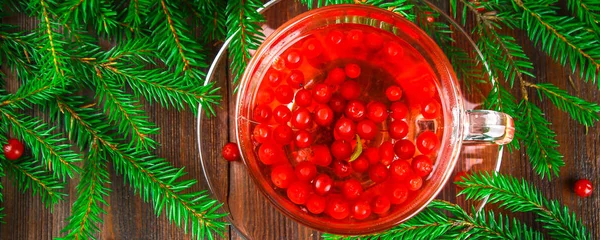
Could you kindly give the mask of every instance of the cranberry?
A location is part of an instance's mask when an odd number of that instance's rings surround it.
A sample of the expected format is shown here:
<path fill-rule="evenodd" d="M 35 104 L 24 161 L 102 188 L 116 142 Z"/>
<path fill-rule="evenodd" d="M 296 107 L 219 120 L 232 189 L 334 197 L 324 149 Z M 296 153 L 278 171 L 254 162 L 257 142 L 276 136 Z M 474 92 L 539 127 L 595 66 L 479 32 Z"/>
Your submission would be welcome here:
<path fill-rule="evenodd" d="M 389 171 L 391 172 L 391 176 L 395 179 L 401 181 L 403 181 L 407 179 L 413 172 L 411 166 L 409 162 L 405 160 L 396 160 L 398 161 L 394 161 L 391 163 Z"/>
<path fill-rule="evenodd" d="M 433 169 L 433 164 L 429 157 L 428 157 L 424 155 L 420 155 L 415 157 L 412 161 L 412 167 L 416 174 L 422 177 L 425 177 L 429 175 Z"/>
<path fill-rule="evenodd" d="M 312 143 L 313 142 L 313 138 L 312 134 L 305 130 L 300 130 L 296 132 L 296 134 L 294 140 L 295 145 L 300 148 L 305 148 L 309 147 Z"/>
<path fill-rule="evenodd" d="M 311 114 L 307 109 L 303 108 L 300 108 L 292 112 L 291 123 L 293 127 L 300 129 L 305 129 L 309 127 L 312 123 L 312 118 Z"/>
<path fill-rule="evenodd" d="M 270 118 L 272 113 L 271 108 L 267 105 L 260 105 L 256 106 L 253 113 L 254 119 L 256 121 L 260 123 L 262 123 L 267 122 Z"/>
<path fill-rule="evenodd" d="M 405 103 L 399 102 L 395 102 L 391 104 L 390 109 L 391 113 L 390 116 L 395 120 L 400 120 L 405 119 L 408 113 L 408 108 Z"/>
<path fill-rule="evenodd" d="M 337 113 L 341 113 L 344 112 L 346 104 L 346 100 L 344 99 L 339 95 L 333 95 L 331 99 L 330 100 L 329 105 L 333 111 Z"/>
<path fill-rule="evenodd" d="M 292 129 L 289 126 L 285 125 L 278 125 L 273 131 L 273 138 L 278 144 L 285 145 L 289 144 L 294 138 L 294 133 Z"/>
<path fill-rule="evenodd" d="M 315 164 L 312 163 L 308 161 L 304 161 L 299 163 L 298 163 L 295 168 L 295 172 L 296 176 L 299 180 L 306 181 L 310 182 L 317 174 L 317 170 Z"/>
<path fill-rule="evenodd" d="M 433 84 L 433 80 L 423 80 L 418 83 L 418 87 L 416 90 L 416 94 L 414 95 L 418 96 L 421 101 L 429 100 L 430 99 L 434 97 L 437 91 L 437 90 L 434 83 Z"/>
<path fill-rule="evenodd" d="M 581 179 L 577 181 L 574 186 L 574 192 L 579 196 L 583 198 L 590 197 L 593 192 L 593 186 L 591 181 L 586 179 Z"/>
<path fill-rule="evenodd" d="M 389 100 L 393 102 L 396 101 L 400 100 L 402 97 L 403 93 L 402 89 L 398 86 L 393 85 L 389 87 L 388 87 L 385 92 L 388 99 Z"/>
<path fill-rule="evenodd" d="M 404 50 L 402 46 L 395 42 L 386 42 L 384 45 L 384 51 L 387 57 L 391 60 L 396 61 L 394 60 L 399 60 L 404 54 Z"/>
<path fill-rule="evenodd" d="M 3 146 L 4 153 L 7 159 L 12 160 L 16 160 L 21 157 L 24 148 L 22 143 L 15 139 L 9 139 L 7 144 Z M 240 153 L 237 144 L 230 142 L 225 144 L 223 148 L 221 153 L 224 158 L 228 161 L 235 161 L 240 159 Z"/>
<path fill-rule="evenodd" d="M 321 44 L 317 39 L 313 38 L 304 42 L 302 49 L 303 54 L 308 58 L 313 58 L 317 57 L 322 54 L 323 48 Z"/>
<path fill-rule="evenodd" d="M 416 149 L 414 145 L 410 140 L 405 139 L 397 141 L 394 145 L 394 151 L 398 158 L 403 160 L 407 160 L 413 157 L 415 153 Z"/>
<path fill-rule="evenodd" d="M 351 100 L 346 104 L 345 114 L 347 117 L 355 121 L 359 121 L 363 119 L 364 119 L 365 115 L 366 108 L 364 104 L 360 101 L 356 100 Z"/>
<path fill-rule="evenodd" d="M 422 177 L 415 175 L 411 175 L 408 179 L 408 186 L 409 190 L 414 191 L 420 190 L 423 184 L 423 180 Z"/>
<path fill-rule="evenodd" d="M 329 148 L 325 145 L 313 145 L 311 148 L 313 153 L 312 158 L 309 160 L 313 163 L 319 166 L 324 166 L 322 167 L 328 166 L 332 161 L 332 157 Z"/>
<path fill-rule="evenodd" d="M 282 164 L 284 165 L 275 166 L 271 172 L 271 179 L 274 185 L 280 188 L 284 189 L 289 187 L 291 183 L 295 181 L 296 180 L 296 176 L 295 175 L 294 170 L 291 166 L 287 164 Z"/>
<path fill-rule="evenodd" d="M 376 102 L 372 102 L 367 105 L 367 118 L 377 123 L 380 123 L 386 120 L 388 116 L 387 108 L 386 105 L 380 102 L 374 101 Z"/>
<path fill-rule="evenodd" d="M 324 174 L 320 174 L 313 180 L 315 192 L 320 195 L 326 195 L 330 191 L 333 184 L 333 180 L 328 175 Z"/>
<path fill-rule="evenodd" d="M 382 182 L 386 180 L 388 176 L 388 170 L 383 164 L 379 163 L 372 164 L 369 170 L 369 176 L 372 181 L 378 183 Z"/>
<path fill-rule="evenodd" d="M 361 155 L 358 158 L 351 162 L 352 168 L 355 172 L 361 173 L 366 172 L 369 168 L 369 160 L 367 160 L 367 158 Z"/>
<path fill-rule="evenodd" d="M 329 32 L 327 36 L 326 37 L 326 42 L 331 45 L 333 45 L 332 47 L 340 47 L 343 41 L 344 35 L 341 31 L 337 30 L 332 30 L 334 31 Z"/>
<path fill-rule="evenodd" d="M 352 147 L 350 143 L 348 141 L 344 140 L 335 140 L 331 145 L 331 152 L 334 158 L 340 160 L 348 159 L 351 156 L 352 152 Z"/>
<path fill-rule="evenodd" d="M 348 64 L 347 63 L 344 69 L 346 75 L 351 78 L 357 78 L 359 77 L 361 73 L 361 69 L 359 65 L 351 63 Z"/>
<path fill-rule="evenodd" d="M 342 192 L 345 197 L 350 200 L 352 200 L 358 198 L 363 192 L 363 188 L 361 184 L 358 180 L 354 179 L 350 179 L 345 181 L 344 181 L 342 185 Z"/>
<path fill-rule="evenodd" d="M 274 87 L 280 84 L 281 80 L 282 80 L 281 73 L 278 71 L 274 69 L 269 69 L 266 74 L 266 78 L 269 84 Z"/>
<path fill-rule="evenodd" d="M 393 161 L 395 155 L 394 152 L 394 145 L 389 141 L 385 141 L 380 145 L 379 150 L 380 159 L 381 163 L 382 163 L 387 166 L 388 165 Z"/>
<path fill-rule="evenodd" d="M 408 125 L 406 122 L 397 120 L 390 123 L 389 128 L 389 134 L 391 138 L 396 139 L 401 139 L 407 136 L 409 129 L 408 130 Z"/>
<path fill-rule="evenodd" d="M 438 102 L 434 100 L 432 100 L 428 102 L 421 105 L 421 114 L 422 114 L 424 118 L 430 119 L 434 119 L 435 118 L 439 115 L 440 111 L 439 110 L 440 106 Z"/>
<path fill-rule="evenodd" d="M 379 50 L 383 45 L 383 39 L 379 34 L 373 33 L 368 33 L 366 36 L 366 40 L 365 44 L 367 47 L 368 48 L 372 50 Z"/>
<path fill-rule="evenodd" d="M 393 184 L 389 189 L 390 202 L 394 204 L 401 204 L 405 202 L 408 198 L 409 191 L 408 191 L 407 187 L 402 184 Z"/>
<path fill-rule="evenodd" d="M 374 198 L 372 205 L 372 210 L 374 213 L 382 215 L 388 212 L 391 206 L 391 203 L 388 197 L 384 196 L 376 196 L 378 197 Z"/>
<path fill-rule="evenodd" d="M 356 128 L 353 121 L 347 118 L 340 118 L 336 123 L 334 129 L 335 133 L 338 136 L 342 139 L 348 140 L 352 140 L 355 136 Z"/>
<path fill-rule="evenodd" d="M 430 23 L 434 23 L 435 21 L 435 17 L 431 16 L 427 16 L 426 19 L 426 21 Z"/>
<path fill-rule="evenodd" d="M 338 85 L 343 83 L 346 79 L 346 75 L 344 69 L 338 67 L 333 69 L 328 72 L 327 78 L 325 81 L 327 84 L 332 85 Z"/>
<path fill-rule="evenodd" d="M 253 131 L 253 137 L 256 142 L 260 143 L 264 143 L 270 140 L 271 136 L 271 128 L 266 124 L 260 124 L 256 126 L 255 127 Z"/>
<path fill-rule="evenodd" d="M 274 95 L 275 95 L 274 91 L 270 88 L 263 88 L 258 91 L 256 99 L 258 104 L 269 104 L 273 101 L 275 97 Z"/>
<path fill-rule="evenodd" d="M 301 181 L 296 181 L 292 183 L 291 183 L 287 189 L 287 195 L 290 200 L 291 201 L 296 204 L 302 204 L 306 203 L 306 202 L 310 196 L 310 195 L 312 188 L 308 183 Z"/>
<path fill-rule="evenodd" d="M 331 198 L 330 198 L 327 204 L 326 209 L 327 214 L 333 218 L 339 220 L 344 219 L 348 216 L 350 212 L 350 208 L 348 202 L 339 197 L 333 197 Z"/>
<path fill-rule="evenodd" d="M 297 70 L 292 70 L 290 73 L 290 74 L 287 79 L 287 81 L 288 85 L 294 88 L 298 88 L 304 85 L 304 75 L 301 71 Z"/>
<path fill-rule="evenodd" d="M 282 148 L 272 143 L 265 143 L 260 146 L 258 153 L 260 161 L 266 165 L 271 165 L 279 162 L 283 160 L 285 156 Z"/>
<path fill-rule="evenodd" d="M 316 84 L 312 90 L 313 94 L 312 98 L 317 102 L 321 103 L 325 103 L 329 102 L 332 96 L 332 91 L 330 87 L 325 84 L 319 83 L 321 84 Z"/>
<path fill-rule="evenodd" d="M 348 176 L 352 173 L 352 169 L 351 164 L 345 161 L 341 161 L 337 160 L 338 161 L 334 161 L 333 166 L 332 166 L 334 174 L 341 178 L 344 178 Z"/>
<path fill-rule="evenodd" d="M 371 207 L 368 201 L 359 201 L 355 203 L 352 209 L 353 217 L 358 220 L 362 220 L 365 219 L 371 215 Z"/>
<path fill-rule="evenodd" d="M 332 109 L 327 105 L 320 105 L 315 109 L 314 113 L 315 117 L 315 121 L 318 125 L 326 127 L 331 125 L 334 119 L 334 113 Z"/>
<path fill-rule="evenodd" d="M 300 89 L 302 90 L 297 91 L 295 97 L 295 104 L 296 104 L 301 107 L 305 107 L 309 106 L 312 102 L 312 93 L 308 90 L 304 89 Z"/>
<path fill-rule="evenodd" d="M 426 154 L 432 153 L 433 151 L 437 149 L 439 144 L 439 140 L 437 136 L 434 132 L 428 131 L 424 131 L 417 137 L 416 144 L 417 148 L 421 153 Z"/>
<path fill-rule="evenodd" d="M 375 147 L 371 147 L 364 150 L 364 154 L 369 161 L 370 164 L 374 164 L 379 162 L 380 161 L 379 148 Z"/>
<path fill-rule="evenodd" d="M 275 121 L 281 124 L 287 124 L 287 123 L 291 118 L 292 114 L 288 107 L 284 105 L 278 105 L 273 111 L 273 117 Z"/>
<path fill-rule="evenodd" d="M 362 30 L 354 29 L 349 31 L 347 36 L 348 44 L 352 47 L 357 47 L 362 46 L 364 39 L 364 34 Z"/>
<path fill-rule="evenodd" d="M 306 207 L 308 211 L 314 214 L 319 214 L 324 212 L 326 207 L 327 202 L 327 198 L 317 195 L 311 195 L 308 199 L 306 203 Z"/>
<path fill-rule="evenodd" d="M 284 58 L 286 67 L 293 69 L 297 68 L 301 65 L 302 61 L 302 56 L 299 50 L 294 49 L 290 51 L 289 51 Z"/>
<path fill-rule="evenodd" d="M 348 80 L 343 83 L 342 84 L 339 89 L 339 91 L 342 97 L 347 100 L 357 99 L 360 95 L 360 86 L 357 82 L 352 80 Z"/>
<path fill-rule="evenodd" d="M 290 103 L 293 99 L 294 97 L 294 93 L 292 88 L 288 85 L 282 85 L 278 86 L 275 92 L 275 96 L 276 100 L 280 102 L 282 104 L 286 104 Z"/>
<path fill-rule="evenodd" d="M 356 133 L 362 138 L 366 140 L 372 140 L 377 134 L 379 130 L 376 124 L 372 120 L 366 119 L 357 123 L 356 128 Z"/>

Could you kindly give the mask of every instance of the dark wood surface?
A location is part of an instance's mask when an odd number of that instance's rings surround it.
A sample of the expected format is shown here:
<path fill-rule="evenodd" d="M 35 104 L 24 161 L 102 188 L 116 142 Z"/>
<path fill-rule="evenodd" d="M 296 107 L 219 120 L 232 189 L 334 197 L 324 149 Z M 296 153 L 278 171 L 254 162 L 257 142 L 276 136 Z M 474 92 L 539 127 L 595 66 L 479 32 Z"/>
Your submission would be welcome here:
<path fill-rule="evenodd" d="M 600 195 L 598 191 L 588 198 L 579 198 L 571 190 L 576 179 L 589 178 L 597 187 L 600 164 L 600 129 L 599 124 L 589 128 L 579 125 L 565 113 L 559 110 L 546 100 L 540 103 L 537 97 L 533 98 L 552 122 L 560 146 L 559 151 L 564 154 L 566 166 L 562 168 L 560 176 L 549 181 L 540 179 L 532 170 L 526 155 L 522 152 L 505 152 L 501 172 L 526 179 L 541 190 L 547 198 L 558 200 L 575 212 L 592 233 L 593 239 L 600 239 Z M 241 230 L 266 239 L 317 239 L 321 234 L 299 225 L 275 211 L 255 188 L 245 173 L 245 168 L 242 163 L 210 162 L 208 171 L 223 178 L 211 183 L 218 196 L 227 196 L 233 223 L 250 227 Z M 115 174 L 111 169 L 111 193 L 107 200 L 109 205 L 98 239 L 189 239 L 189 236 L 162 217 L 156 218 L 151 205 L 142 201 L 124 181 L 123 177 Z M 66 201 L 56 205 L 52 211 L 45 208 L 38 197 L 33 197 L 30 191 L 21 193 L 8 178 L 2 178 L 3 187 L 5 223 L 0 225 L 0 239 L 50 239 L 64 235 L 60 231 L 65 225 L 74 199 L 77 180 L 71 180 L 68 186 L 70 195 Z M 177 167 L 185 167 L 189 173 L 188 178 L 195 178 L 201 182 L 194 190 L 209 189 L 203 176 L 196 138 L 196 117 L 190 112 L 180 112 L 164 109 L 154 105 L 145 107 L 151 118 L 161 129 L 161 133 L 154 138 L 162 145 L 154 152 L 159 156 L 168 159 Z M 571 93 L 593 102 L 600 102 L 600 93 L 595 83 L 586 83 L 571 75 L 569 69 L 564 69 L 534 47 L 522 32 L 512 32 L 514 36 L 526 46 L 526 51 L 534 63 L 537 82 L 551 82 Z M 220 148 L 224 143 L 233 139 L 232 119 L 228 117 L 233 115 L 233 98 L 226 67 L 222 65 L 217 74 L 218 85 L 223 89 L 224 102 L 217 108 L 217 117 L 205 122 L 201 127 L 206 140 L 201 148 L 210 150 L 205 156 L 212 159 L 219 159 Z M 303 10 L 294 4 L 282 4 L 267 17 L 283 21 L 293 14 Z M 530 214 L 512 214 L 517 218 L 537 229 L 541 228 L 535 221 L 535 216 Z M 238 239 L 243 238 L 235 228 L 229 227 L 225 239 Z M 253 211 L 270 212 L 268 216 L 252 215 Z M 22 21 L 24 26 L 31 27 L 30 22 Z M 265 223 L 264 218 L 275 219 Z M 16 86 L 9 83 L 9 88 Z M 570 83 L 569 77 L 575 79 Z M 488 209 L 496 208 L 488 205 Z"/>

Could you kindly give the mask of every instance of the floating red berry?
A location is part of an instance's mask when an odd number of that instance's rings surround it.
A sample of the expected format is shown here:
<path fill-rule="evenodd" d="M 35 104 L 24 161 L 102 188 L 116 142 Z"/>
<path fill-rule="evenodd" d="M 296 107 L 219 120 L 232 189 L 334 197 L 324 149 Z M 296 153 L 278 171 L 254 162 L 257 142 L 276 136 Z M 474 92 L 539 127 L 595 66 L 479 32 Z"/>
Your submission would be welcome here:
<path fill-rule="evenodd" d="M 260 125 L 256 125 L 253 131 L 253 134 L 254 140 L 260 143 L 264 143 L 270 140 L 271 136 L 271 129 L 268 125 L 264 124 L 258 124 Z"/>
<path fill-rule="evenodd" d="M 312 102 L 312 93 L 308 90 L 304 89 L 300 89 L 302 90 L 297 91 L 295 97 L 295 104 L 296 104 L 301 107 L 305 107 L 309 106 Z"/>
<path fill-rule="evenodd" d="M 386 120 L 388 116 L 387 107 L 383 103 L 375 101 L 368 104 L 367 105 L 367 118 L 377 123 L 380 123 Z"/>
<path fill-rule="evenodd" d="M 266 122 L 270 119 L 272 112 L 271 108 L 267 105 L 263 105 L 265 104 L 261 105 L 258 105 L 254 110 L 253 116 L 254 120 L 260 123 L 262 123 Z"/>
<path fill-rule="evenodd" d="M 350 63 L 346 65 L 344 69 L 347 76 L 351 78 L 357 78 L 359 77 L 361 73 L 361 69 L 359 65 L 352 63 Z"/>
<path fill-rule="evenodd" d="M 310 196 L 310 194 L 312 190 L 312 188 L 310 184 L 302 181 L 296 181 L 292 183 L 291 183 L 287 189 L 287 195 L 290 200 L 291 201 L 296 204 L 305 204 Z"/>
<path fill-rule="evenodd" d="M 311 148 L 313 155 L 312 153 L 312 158 L 309 160 L 316 165 L 326 167 L 324 166 L 329 166 L 332 161 L 332 156 L 329 149 L 326 145 L 313 145 Z"/>
<path fill-rule="evenodd" d="M 289 126 L 285 125 L 280 125 L 273 129 L 273 140 L 274 140 L 278 143 L 284 145 L 291 143 L 294 138 L 294 133 L 292 129 Z"/>
<path fill-rule="evenodd" d="M 283 161 L 285 157 L 284 153 L 282 148 L 272 143 L 265 143 L 260 146 L 258 152 L 259 160 L 266 165 L 270 165 Z"/>
<path fill-rule="evenodd" d="M 430 101 L 425 103 L 421 105 L 421 112 L 424 118 L 431 119 L 433 119 L 439 116 L 440 109 L 440 105 L 437 101 L 433 100 Z"/>
<path fill-rule="evenodd" d="M 313 138 L 312 134 L 305 130 L 299 130 L 296 134 L 294 140 L 295 145 L 300 148 L 305 148 L 310 147 L 310 146 L 313 142 Z"/>
<path fill-rule="evenodd" d="M 280 188 L 284 189 L 289 187 L 292 182 L 296 180 L 296 177 L 293 168 L 287 164 L 285 164 L 274 167 L 271 173 L 271 179 L 274 185 Z"/>
<path fill-rule="evenodd" d="M 401 99 L 402 97 L 403 92 L 401 88 L 397 86 L 393 85 L 393 86 L 388 87 L 385 92 L 388 99 L 388 100 L 393 101 L 397 101 Z"/>
<path fill-rule="evenodd" d="M 292 126 L 298 129 L 305 129 L 312 125 L 312 116 L 310 112 L 307 109 L 303 108 L 299 108 L 292 112 L 291 122 Z"/>
<path fill-rule="evenodd" d="M 14 139 L 9 139 L 9 143 L 3 146 L 5 157 L 10 160 L 15 160 L 19 158 L 22 154 L 23 150 L 23 146 L 18 140 Z M 240 153 L 237 144 L 230 142 L 225 144 L 222 150 L 222 156 L 228 161 L 235 161 L 240 159 Z"/>
<path fill-rule="evenodd" d="M 379 130 L 376 124 L 372 120 L 366 119 L 357 123 L 356 128 L 356 133 L 363 139 L 367 140 L 371 140 L 376 137 Z"/>
<path fill-rule="evenodd" d="M 315 178 L 313 182 L 315 191 L 318 194 L 322 195 L 326 195 L 330 191 L 333 184 L 333 180 L 328 175 L 324 174 L 320 174 Z"/>
<path fill-rule="evenodd" d="M 345 113 L 346 116 L 354 121 L 359 121 L 365 118 L 366 108 L 366 107 L 361 101 L 355 100 L 350 100 L 347 104 L 346 106 Z"/>
<path fill-rule="evenodd" d="M 390 187 L 389 192 L 389 199 L 392 204 L 401 204 L 405 202 L 408 198 L 408 196 L 409 192 L 407 187 L 402 184 L 394 184 Z"/>
<path fill-rule="evenodd" d="M 399 102 L 395 102 L 390 105 L 390 110 L 391 112 L 390 116 L 395 120 L 400 120 L 405 119 L 408 113 L 408 108 L 405 103 Z"/>
<path fill-rule="evenodd" d="M 391 163 L 394 158 L 394 145 L 390 142 L 392 141 L 386 141 L 381 144 L 379 148 L 379 154 L 381 163 L 382 163 L 387 166 L 388 165 Z"/>
<path fill-rule="evenodd" d="M 312 89 L 314 102 L 315 101 L 321 103 L 325 103 L 329 102 L 332 97 L 332 91 L 330 87 L 325 84 L 319 83 L 321 84 L 316 84 L 314 88 Z"/>
<path fill-rule="evenodd" d="M 326 127 L 331 125 L 334 119 L 334 113 L 332 109 L 327 105 L 322 104 L 324 105 L 320 105 L 315 109 L 314 114 L 314 120 L 318 125 Z"/>
<path fill-rule="evenodd" d="M 349 216 L 350 212 L 350 208 L 348 202 L 340 197 L 332 197 L 327 204 L 326 211 L 328 215 L 335 219 L 339 220 L 344 219 Z"/>
<path fill-rule="evenodd" d="M 366 201 L 362 200 L 364 201 L 359 201 L 355 203 L 352 209 L 352 213 L 354 218 L 358 220 L 360 220 L 365 219 L 371 215 L 371 207 L 368 201 Z"/>
<path fill-rule="evenodd" d="M 296 88 L 303 86 L 304 82 L 304 75 L 301 71 L 297 70 L 292 70 L 290 73 L 290 74 L 287 79 L 287 82 L 291 87 Z"/>
<path fill-rule="evenodd" d="M 404 160 L 396 160 L 391 163 L 389 171 L 391 172 L 391 176 L 395 179 L 401 181 L 407 180 L 408 177 L 413 174 L 413 171 L 409 162 Z"/>
<path fill-rule="evenodd" d="M 401 139 L 407 136 L 408 132 L 408 124 L 405 122 L 396 120 L 389 124 L 389 134 L 391 138 L 396 139 Z"/>
<path fill-rule="evenodd" d="M 374 33 L 370 33 L 366 35 L 366 40 L 365 44 L 369 49 L 374 50 L 379 50 L 383 45 L 383 38 L 379 35 Z"/>
<path fill-rule="evenodd" d="M 342 192 L 345 197 L 350 200 L 352 200 L 358 198 L 363 192 L 363 188 L 361 184 L 358 180 L 354 179 L 350 179 L 343 182 L 342 187 Z"/>
<path fill-rule="evenodd" d="M 327 76 L 326 83 L 332 85 L 337 85 L 341 84 L 345 81 L 346 77 L 346 75 L 344 69 L 340 68 L 335 68 L 329 71 Z"/>
<path fill-rule="evenodd" d="M 348 44 L 353 47 L 359 47 L 359 46 L 363 45 L 364 38 L 364 34 L 362 30 L 354 29 L 349 31 L 347 36 Z"/>
<path fill-rule="evenodd" d="M 270 69 L 266 74 L 266 79 L 270 85 L 274 87 L 280 84 L 280 83 L 282 79 L 281 74 L 279 71 L 272 69 Z"/>
<path fill-rule="evenodd" d="M 352 168 L 355 172 L 361 173 L 366 172 L 369 168 L 369 160 L 365 159 L 367 158 L 361 155 L 358 158 L 351 162 Z"/>
<path fill-rule="evenodd" d="M 377 196 L 373 201 L 372 206 L 372 210 L 374 213 L 382 215 L 388 212 L 391 206 L 391 203 L 388 197 L 384 196 Z"/>
<path fill-rule="evenodd" d="M 272 88 L 264 88 L 260 90 L 259 90 L 257 94 L 257 103 L 260 104 L 268 104 L 272 102 L 275 98 L 275 94 Z"/>
<path fill-rule="evenodd" d="M 338 161 L 334 161 L 333 166 L 332 166 L 334 174 L 339 177 L 342 178 L 348 177 L 351 173 L 352 175 L 352 169 L 351 164 L 345 161 L 341 161 L 337 160 Z"/>
<path fill-rule="evenodd" d="M 379 148 L 375 147 L 371 147 L 364 150 L 363 151 L 365 156 L 369 161 L 370 164 L 374 164 L 379 162 L 380 161 Z"/>
<path fill-rule="evenodd" d="M 302 50 L 303 54 L 308 58 L 313 58 L 317 57 L 322 54 L 323 49 L 321 43 L 316 39 L 312 38 L 304 42 Z"/>
<path fill-rule="evenodd" d="M 287 123 L 291 118 L 292 114 L 288 107 L 284 105 L 278 105 L 273 111 L 273 117 L 275 121 L 281 124 L 287 124 Z"/>
<path fill-rule="evenodd" d="M 275 99 L 281 103 L 282 104 L 286 104 L 290 103 L 293 99 L 294 97 L 294 93 L 292 88 L 288 85 L 281 85 L 279 86 L 278 86 L 275 92 Z"/>
<path fill-rule="evenodd" d="M 373 165 L 372 164 L 369 170 L 369 176 L 371 180 L 377 183 L 379 183 L 385 181 L 388 177 L 388 170 L 384 165 L 380 163 L 377 163 Z"/>
<path fill-rule="evenodd" d="M 329 105 L 333 111 L 337 113 L 341 113 L 344 112 L 346 104 L 346 100 L 341 97 L 342 96 L 335 94 L 337 95 L 333 95 L 329 102 Z"/>
<path fill-rule="evenodd" d="M 358 98 L 360 95 L 360 86 L 357 82 L 352 80 L 348 80 L 343 83 L 340 87 L 339 91 L 342 97 L 347 100 L 352 100 Z"/>
<path fill-rule="evenodd" d="M 433 169 L 433 164 L 430 158 L 424 155 L 420 155 L 415 157 L 412 161 L 412 167 L 416 174 L 422 177 L 425 177 L 429 175 Z"/>
<path fill-rule="evenodd" d="M 356 129 L 355 125 L 353 121 L 347 118 L 340 118 L 336 123 L 334 129 L 335 134 L 341 139 L 347 140 L 351 140 L 355 137 Z"/>
<path fill-rule="evenodd" d="M 416 149 L 414 145 L 410 140 L 405 139 L 397 141 L 394 145 L 394 151 L 398 158 L 403 160 L 407 160 L 413 157 L 415 153 Z"/>
<path fill-rule="evenodd" d="M 300 52 L 300 51 L 294 49 L 294 50 L 289 51 L 284 59 L 286 67 L 293 69 L 297 68 L 301 65 L 302 61 L 302 56 Z"/>
<path fill-rule="evenodd" d="M 414 191 L 420 190 L 423 184 L 423 178 L 417 175 L 411 175 L 408 179 L 408 186 L 409 190 Z"/>
<path fill-rule="evenodd" d="M 590 197 L 593 192 L 593 186 L 591 181 L 586 179 L 579 179 L 575 184 L 574 188 L 574 192 L 579 196 L 583 198 Z"/>
<path fill-rule="evenodd" d="M 336 47 L 342 44 L 344 36 L 344 35 L 341 31 L 337 30 L 334 30 L 330 32 L 329 33 L 326 37 L 326 42 L 331 45 L 333 45 L 330 47 Z"/>
<path fill-rule="evenodd" d="M 403 55 L 404 57 L 404 49 L 398 43 L 394 42 L 386 42 L 384 45 L 384 49 L 385 53 L 390 61 L 395 61 L 399 60 Z"/>
<path fill-rule="evenodd" d="M 429 154 L 433 152 L 438 149 L 439 143 L 439 139 L 435 133 L 430 131 L 425 131 L 420 134 L 417 138 L 416 143 L 417 148 L 421 153 L 425 154 Z"/>
<path fill-rule="evenodd" d="M 306 206 L 309 211 L 314 214 L 319 214 L 324 212 L 327 204 L 327 198 L 317 195 L 313 195 L 308 198 L 308 199 L 306 203 Z"/>
<path fill-rule="evenodd" d="M 351 143 L 345 140 L 335 140 L 331 145 L 331 152 L 334 158 L 340 160 L 344 160 L 350 157 L 352 153 L 352 148 Z"/>
<path fill-rule="evenodd" d="M 310 182 L 317 174 L 317 170 L 315 164 L 312 163 L 307 161 L 305 161 L 297 164 L 295 168 L 295 172 L 297 179 L 304 181 Z"/>

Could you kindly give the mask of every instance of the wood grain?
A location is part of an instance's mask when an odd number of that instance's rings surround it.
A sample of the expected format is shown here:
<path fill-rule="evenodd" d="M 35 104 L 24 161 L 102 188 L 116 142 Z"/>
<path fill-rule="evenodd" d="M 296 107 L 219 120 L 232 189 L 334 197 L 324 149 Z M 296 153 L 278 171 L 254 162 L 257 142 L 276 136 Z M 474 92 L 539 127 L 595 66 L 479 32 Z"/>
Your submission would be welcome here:
<path fill-rule="evenodd" d="M 558 200 L 575 212 L 592 233 L 593 239 L 600 239 L 600 194 L 596 193 L 585 199 L 577 197 L 572 191 L 574 181 L 581 178 L 590 179 L 596 186 L 600 185 L 598 178 L 600 174 L 600 128 L 598 124 L 587 129 L 556 108 L 545 98 L 542 102 L 536 97 L 530 97 L 546 113 L 545 117 L 555 124 L 551 127 L 558 133 L 557 139 L 561 145 L 559 151 L 564 154 L 566 166 L 562 168 L 560 177 L 551 180 L 541 179 L 534 173 L 524 152 L 505 152 L 501 172 L 530 181 L 543 192 L 546 197 Z M 318 239 L 321 233 L 299 225 L 275 210 L 258 191 L 241 163 L 228 163 L 224 161 L 208 161 L 206 171 L 221 178 L 210 183 L 217 198 L 227 199 L 230 204 L 224 207 L 230 211 L 233 224 L 248 226 L 240 231 L 251 233 L 253 239 Z M 184 232 L 168 222 L 163 215 L 156 219 L 151 205 L 142 201 L 126 183 L 123 178 L 111 170 L 111 193 L 108 199 L 109 205 L 98 239 L 191 239 Z M 73 180 L 68 184 L 70 197 L 66 201 L 55 206 L 53 210 L 44 208 L 39 198 L 32 195 L 30 191 L 20 193 L 12 181 L 5 177 L 2 181 L 4 198 L 5 224 L 0 225 L 0 239 L 50 239 L 61 236 L 60 230 L 64 227 L 74 199 L 77 180 Z M 201 182 L 193 190 L 209 189 L 202 170 L 196 137 L 196 117 L 191 113 L 163 109 L 156 105 L 146 105 L 145 109 L 156 124 L 161 127 L 161 133 L 154 138 L 162 145 L 154 152 L 159 156 L 167 159 L 178 167 L 186 167 L 189 179 L 194 178 Z M 201 131 L 209 140 L 202 143 L 201 148 L 206 159 L 219 159 L 221 145 L 229 141 L 235 141 L 233 126 L 234 96 L 227 65 L 222 63 L 215 78 L 223 96 L 223 103 L 217 107 L 217 116 L 203 121 Z M 600 93 L 595 83 L 586 83 L 571 75 L 569 69 L 562 68 L 532 44 L 521 31 L 510 32 L 524 45 L 535 66 L 535 75 L 539 77 L 530 81 L 539 82 L 550 82 L 576 95 L 593 102 L 600 102 Z M 266 17 L 280 22 L 305 10 L 292 3 L 280 5 Z M 517 218 L 543 231 L 532 214 L 511 214 Z M 243 239 L 242 233 L 230 226 L 226 235 L 222 239 Z M 28 19 L 18 18 L 9 20 L 20 24 L 23 28 L 32 29 L 33 23 Z M 8 89 L 17 89 L 14 78 L 8 82 Z M 453 198 L 455 191 L 443 192 L 444 197 Z M 496 206 L 488 205 L 486 209 L 495 209 Z M 536 92 L 530 91 L 530 96 L 535 96 Z M 574 84 L 568 83 L 571 76 Z"/>

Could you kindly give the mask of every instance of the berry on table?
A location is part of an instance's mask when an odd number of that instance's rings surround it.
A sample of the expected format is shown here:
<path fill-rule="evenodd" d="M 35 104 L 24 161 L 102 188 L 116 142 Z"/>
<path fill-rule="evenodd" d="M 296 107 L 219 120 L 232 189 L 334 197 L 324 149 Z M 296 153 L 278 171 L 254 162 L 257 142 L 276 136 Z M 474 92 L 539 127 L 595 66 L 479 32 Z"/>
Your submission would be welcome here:
<path fill-rule="evenodd" d="M 586 179 L 581 179 L 577 181 L 574 186 L 574 192 L 579 196 L 583 198 L 589 197 L 593 192 L 593 186 L 591 181 Z"/>
<path fill-rule="evenodd" d="M 22 154 L 23 150 L 23 146 L 18 140 L 14 139 L 9 139 L 9 144 L 3 146 L 5 156 L 10 160 L 15 160 L 19 158 Z M 225 144 L 222 150 L 222 156 L 228 161 L 235 161 L 240 159 L 240 153 L 237 144 L 230 142 Z M 12 143 L 11 140 L 15 140 Z M 19 149 L 19 144 L 20 146 L 20 152 Z"/>

